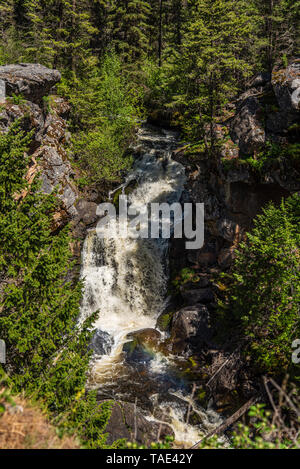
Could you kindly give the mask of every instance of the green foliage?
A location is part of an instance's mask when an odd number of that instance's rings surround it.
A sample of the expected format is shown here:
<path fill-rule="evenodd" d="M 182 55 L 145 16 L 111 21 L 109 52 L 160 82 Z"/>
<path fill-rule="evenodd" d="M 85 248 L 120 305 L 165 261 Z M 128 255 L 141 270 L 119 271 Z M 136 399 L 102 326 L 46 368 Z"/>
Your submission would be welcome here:
<path fill-rule="evenodd" d="M 227 102 L 243 89 L 248 77 L 254 73 L 278 65 L 287 66 L 291 57 L 296 57 L 299 26 L 299 0 L 155 0 L 151 1 L 59 0 L 7 0 L 0 2 L 0 63 L 37 62 L 59 69 L 64 77 L 58 92 L 68 98 L 72 106 L 70 125 L 74 161 L 81 169 L 80 187 L 103 179 L 118 181 L 131 164 L 131 157 L 127 150 L 139 120 L 144 116 L 143 105 L 150 113 L 154 110 L 169 117 L 170 122 L 182 128 L 186 138 L 195 143 L 186 150 L 192 163 L 202 152 L 216 150 L 213 129 Z M 80 330 L 76 327 L 82 286 L 66 281 L 71 262 L 67 228 L 54 235 L 51 230 L 51 218 L 57 207 L 55 196 L 41 195 L 37 179 L 30 188 L 24 178 L 29 162 L 25 152 L 31 138 L 22 134 L 15 124 L 7 135 L 0 135 L 0 337 L 6 340 L 8 347 L 7 369 L 14 392 L 24 391 L 42 401 L 63 432 L 76 430 L 87 448 L 105 448 L 104 428 L 110 411 L 110 403 L 98 407 L 95 394 L 83 392 L 89 359 L 86 349 L 91 333 L 93 318 Z M 299 199 L 294 197 L 277 208 L 270 205 L 258 219 L 253 232 L 240 248 L 230 282 L 224 287 L 226 315 L 248 340 L 248 352 L 259 369 L 277 373 L 291 367 L 291 345 L 293 338 L 299 338 L 299 317 L 297 313 L 299 298 Z M 296 167 L 299 163 L 298 127 L 289 128 L 289 144 L 284 147 L 268 144 L 261 154 L 237 162 L 261 172 L 284 158 Z M 175 290 L 199 279 L 192 270 L 183 270 L 174 281 Z M 245 427 L 236 447 L 253 447 L 260 444 Z M 13 96 L 10 101 L 19 105 L 24 102 L 22 96 Z M 45 110 L 50 111 L 51 102 L 44 98 Z M 166 328 L 171 315 L 162 318 Z M 236 162 L 225 161 L 227 170 Z"/>
<path fill-rule="evenodd" d="M 20 94 L 21 95 L 17 95 L 13 93 L 12 95 L 13 96 L 6 98 L 14 104 L 19 105 L 24 103 L 25 101 L 24 97 Z"/>
<path fill-rule="evenodd" d="M 127 65 L 139 61 L 145 57 L 149 48 L 149 40 L 147 36 L 148 26 L 148 19 L 150 11 L 150 2 L 142 0 L 133 0 L 129 1 L 123 0 L 112 1 L 111 4 L 109 14 L 109 23 L 112 33 L 112 40 L 111 44 L 117 53 Z"/>
<path fill-rule="evenodd" d="M 284 428 L 280 429 L 272 423 L 272 416 L 271 412 L 265 410 L 265 405 L 261 404 L 252 407 L 249 412 L 249 417 L 251 418 L 252 422 L 251 426 L 240 424 L 238 430 L 234 433 L 233 440 L 233 446 L 237 449 L 298 449 L 299 447 L 300 440 L 292 440 L 284 436 Z"/>
<path fill-rule="evenodd" d="M 115 51 L 120 61 L 120 74 L 143 91 L 148 108 L 171 110 L 170 117 L 177 113 L 173 123 L 181 126 L 190 140 L 199 141 L 206 134 L 205 143 L 208 148 L 212 137 L 206 129 L 214 122 L 225 103 L 244 87 L 246 78 L 263 68 L 267 69 L 284 61 L 284 66 L 297 52 L 297 38 L 299 30 L 299 1 L 291 0 L 188 0 L 119 1 L 89 0 L 53 0 L 46 2 L 39 0 L 9 0 L 0 6 L 0 24 L 2 35 L 0 46 L 0 63 L 17 62 L 37 62 L 60 69 L 68 81 L 68 89 L 73 88 L 77 96 L 76 89 L 88 97 L 84 92 L 90 80 L 91 69 L 97 74 L 98 62 L 103 63 L 108 52 Z M 112 153 L 115 153 L 115 139 L 111 140 L 111 132 L 105 127 L 103 139 L 96 131 L 80 147 L 79 152 L 85 148 L 85 144 L 95 140 L 86 153 L 92 155 L 94 161 L 98 147 L 101 154 L 106 141 L 112 144 Z"/>
<path fill-rule="evenodd" d="M 172 283 L 176 289 L 180 289 L 181 286 L 186 284 L 187 283 L 191 282 L 195 283 L 199 282 L 199 277 L 192 268 L 183 268 L 175 278 Z"/>
<path fill-rule="evenodd" d="M 0 369 L 0 417 L 5 412 L 5 408 L 6 404 L 8 404 L 15 407 L 15 403 L 11 394 L 10 390 L 6 387 L 7 383 L 7 377 L 1 368 Z"/>
<path fill-rule="evenodd" d="M 162 314 L 161 314 L 157 320 L 157 324 L 158 328 L 162 331 L 167 331 L 169 330 L 174 312 L 167 312 Z"/>
<path fill-rule="evenodd" d="M 249 156 L 232 159 L 222 158 L 223 169 L 227 172 L 232 169 L 236 169 L 237 166 L 246 165 L 258 173 L 262 174 L 269 169 L 285 161 L 285 163 L 296 167 L 300 159 L 300 144 L 292 142 L 297 139 L 295 137 L 299 132 L 298 124 L 295 124 L 289 128 L 289 132 L 290 136 L 289 141 L 292 143 L 282 145 L 269 141 L 266 142 L 263 150 L 254 156 Z"/>
<path fill-rule="evenodd" d="M 178 73 L 175 77 L 179 85 L 176 98 L 177 102 L 187 108 L 186 119 L 186 132 L 189 138 L 194 139 L 201 137 L 201 129 L 207 124 L 212 125 L 220 109 L 237 90 L 237 83 L 236 76 L 245 77 L 249 74 L 249 67 L 245 45 L 250 40 L 253 27 L 251 21 L 249 8 L 245 9 L 245 2 L 241 1 L 207 0 L 199 0 L 191 3 L 191 14 L 189 23 L 183 39 L 181 54 L 176 60 L 175 69 Z"/>
<path fill-rule="evenodd" d="M 239 424 L 237 429 L 233 434 L 231 438 L 230 447 L 233 449 L 252 449 L 256 450 L 277 449 L 298 449 L 300 444 L 299 435 L 294 439 L 289 438 L 286 434 L 286 429 L 283 424 L 281 428 L 273 423 L 274 419 L 272 413 L 265 409 L 265 405 L 260 404 L 251 407 L 248 415 L 250 419 L 249 425 Z M 199 449 L 220 449 L 224 448 L 224 444 L 217 436 L 203 441 Z"/>
<path fill-rule="evenodd" d="M 31 137 L 18 130 L 17 121 L 6 134 L 0 134 L 0 271 L 1 285 L 0 308 L 0 337 L 6 342 L 7 362 L 3 367 L 8 372 L 8 383 L 14 393 L 25 392 L 26 396 L 42 401 L 45 407 L 63 428 L 76 429 L 83 440 L 93 438 L 89 445 L 100 446 L 104 444 L 103 427 L 98 424 L 105 419 L 97 405 L 95 395 L 85 395 L 84 399 L 79 400 L 78 395 L 84 389 L 90 357 L 87 347 L 93 332 L 92 325 L 95 319 L 95 315 L 89 318 L 80 328 L 77 324 L 82 284 L 67 281 L 68 272 L 72 267 L 69 235 L 66 228 L 54 235 L 51 229 L 52 217 L 58 203 L 54 195 L 44 195 L 39 190 L 39 183 L 37 178 L 30 187 L 25 178 L 30 157 L 24 156 Z M 87 414 L 91 420 L 88 426 L 85 421 Z"/>
<path fill-rule="evenodd" d="M 300 4 L 298 0 L 269 0 L 265 1 L 259 0 L 252 0 L 253 6 L 256 13 L 256 21 L 257 25 L 256 32 L 256 42 L 254 46 L 254 52 L 258 60 L 258 64 L 260 68 L 267 68 L 270 72 L 275 64 L 286 67 L 288 63 L 288 58 L 299 53 L 299 10 Z"/>
<path fill-rule="evenodd" d="M 121 171 L 131 166 L 131 158 L 124 153 L 134 136 L 137 119 L 141 114 L 139 106 L 139 97 L 129 85 L 122 75 L 120 59 L 113 53 L 105 57 L 100 69 L 94 67 L 85 79 L 72 82 L 65 81 L 59 88 L 60 92 L 68 97 L 72 105 L 73 111 L 71 118 L 73 134 L 73 149 L 75 157 L 79 162 L 81 166 L 94 181 L 102 179 L 113 180 L 119 179 Z"/>
<path fill-rule="evenodd" d="M 291 356 L 292 352 L 291 343 L 300 336 L 299 306 L 300 294 L 299 254 L 300 234 L 299 228 L 300 214 L 300 199 L 298 194 L 284 201 L 277 207 L 271 204 L 263 210 L 263 213 L 256 218 L 252 232 L 248 234 L 248 238 L 246 242 L 241 243 L 236 253 L 236 258 L 228 286 L 225 308 L 227 320 L 237 321 L 241 328 L 241 334 L 247 338 L 248 342 L 247 351 L 259 369 L 273 373 L 282 373 L 286 370 L 294 371 Z"/>
<path fill-rule="evenodd" d="M 27 0 L 20 15 L 23 23 L 21 28 L 22 40 L 25 46 L 24 57 L 27 61 L 39 62 L 47 66 L 68 69 L 72 72 L 82 76 L 91 60 L 91 56 L 89 48 L 92 35 L 97 33 L 97 29 L 91 23 L 89 1 L 85 0 L 78 1 L 74 0 L 70 2 L 66 0 L 62 0 L 45 2 L 38 0 Z"/>

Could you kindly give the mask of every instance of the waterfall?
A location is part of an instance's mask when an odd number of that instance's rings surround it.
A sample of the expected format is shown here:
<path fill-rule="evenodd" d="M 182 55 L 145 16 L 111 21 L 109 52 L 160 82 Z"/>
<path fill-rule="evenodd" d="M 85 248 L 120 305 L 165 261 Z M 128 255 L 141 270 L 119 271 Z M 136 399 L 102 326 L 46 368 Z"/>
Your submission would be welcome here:
<path fill-rule="evenodd" d="M 123 348 L 128 339 L 128 333 L 147 328 L 155 328 L 157 318 L 165 307 L 168 275 L 168 251 L 169 241 L 165 239 L 144 239 L 118 238 L 110 236 L 116 222 L 112 220 L 105 228 L 105 236 L 99 236 L 99 232 L 94 229 L 89 232 L 84 243 L 82 265 L 82 277 L 85 283 L 85 289 L 81 313 L 81 321 L 94 312 L 99 310 L 99 318 L 94 327 L 98 329 L 101 353 L 97 354 L 97 346 L 93 362 L 90 381 L 91 387 L 101 390 L 103 397 L 134 401 L 138 392 L 145 400 L 143 384 L 138 382 L 136 371 L 125 364 Z M 153 202 L 167 202 L 171 204 L 180 201 L 185 181 L 185 173 L 182 165 L 172 160 L 172 152 L 178 145 L 175 132 L 145 127 L 139 130 L 137 143 L 133 149 L 137 156 L 132 170 L 122 186 L 110 194 L 111 198 L 117 190 L 125 192 L 127 187 L 134 182 L 134 187 L 128 197 L 128 201 L 131 207 L 138 209 Z M 161 407 L 168 409 L 169 419 L 181 446 L 186 434 L 187 444 L 193 444 L 200 430 L 184 423 L 186 402 L 179 399 L 179 404 L 168 406 L 168 398 Z M 148 367 L 146 381 L 151 382 L 154 390 L 149 393 L 148 401 L 152 400 L 165 382 L 176 387 L 176 381 L 173 376 L 167 378 L 169 359 L 158 354 Z M 148 419 L 154 418 L 149 414 Z"/>
<path fill-rule="evenodd" d="M 109 238 L 109 231 L 113 229 L 112 223 L 106 227 L 107 235 L 102 238 L 97 236 L 96 230 L 90 231 L 84 243 L 82 277 L 86 283 L 81 315 L 83 319 L 95 311 L 99 311 L 99 319 L 95 326 L 112 336 L 114 344 L 109 355 L 104 356 L 95 363 L 94 370 L 100 380 L 102 371 L 106 379 L 108 373 L 113 372 L 113 365 L 110 371 L 106 368 L 117 363 L 128 333 L 134 331 L 145 328 L 154 328 L 157 318 L 165 303 L 167 280 L 167 260 L 168 240 Z M 144 128 L 139 131 L 135 151 L 139 151 L 143 154 L 136 161 L 132 171 L 125 182 L 121 187 L 124 191 L 127 185 L 134 180 L 137 186 L 129 196 L 129 203 L 131 207 L 137 209 L 153 202 L 167 202 L 172 203 L 180 200 L 185 180 L 184 167 L 171 159 L 172 150 L 177 147 L 176 134 L 169 131 L 157 132 Z"/>

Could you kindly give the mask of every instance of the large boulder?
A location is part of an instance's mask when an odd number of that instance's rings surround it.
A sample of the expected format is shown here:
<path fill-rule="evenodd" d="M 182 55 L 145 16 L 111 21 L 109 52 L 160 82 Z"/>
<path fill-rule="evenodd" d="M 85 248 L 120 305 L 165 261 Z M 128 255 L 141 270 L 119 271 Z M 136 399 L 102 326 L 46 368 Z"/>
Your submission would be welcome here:
<path fill-rule="evenodd" d="M 0 80 L 5 83 L 7 95 L 11 96 L 12 94 L 21 95 L 28 100 L 35 103 L 40 103 L 43 97 L 49 94 L 50 91 L 53 86 L 60 81 L 61 77 L 60 73 L 56 70 L 53 70 L 39 64 L 22 63 L 20 64 L 0 66 Z"/>
<path fill-rule="evenodd" d="M 144 364 L 148 362 L 154 358 L 155 354 L 159 349 L 161 334 L 158 330 L 152 329 L 144 329 L 128 334 L 127 338 L 129 341 L 124 345 L 123 350 L 126 354 L 126 358 L 129 363 L 134 362 Z"/>
<path fill-rule="evenodd" d="M 89 350 L 93 350 L 94 354 L 98 356 L 107 355 L 110 353 L 112 348 L 114 344 L 114 340 L 112 336 L 108 333 L 99 329 L 95 332 L 95 333 L 89 345 Z"/>
<path fill-rule="evenodd" d="M 40 164 L 42 168 L 41 174 L 42 184 L 42 191 L 49 194 L 58 188 L 58 196 L 63 203 L 63 207 L 70 216 L 77 216 L 77 211 L 74 205 L 78 196 L 78 192 L 76 187 L 72 180 L 73 171 L 70 163 L 62 154 L 59 147 L 47 145 L 43 145 L 35 152 L 34 157 L 38 160 L 40 160 Z"/>
<path fill-rule="evenodd" d="M 272 134 L 282 134 L 293 124 L 299 119 L 300 99 L 300 62 L 295 62 L 285 69 L 273 71 L 272 78 L 272 84 L 278 107 L 275 112 L 270 112 L 267 117 L 266 124 L 267 131 Z"/>
<path fill-rule="evenodd" d="M 210 315 L 208 309 L 202 304 L 196 304 L 196 305 L 183 308 L 174 314 L 171 325 L 171 340 L 174 352 L 179 353 L 192 352 L 190 351 L 199 350 L 204 345 L 209 345 L 213 334 L 213 331 L 210 322 Z"/>
<path fill-rule="evenodd" d="M 147 345 L 150 347 L 155 347 L 159 341 L 161 337 L 161 336 L 160 332 L 154 329 L 148 328 L 144 329 L 134 332 L 128 334 L 128 338 L 135 340 L 139 343 L 142 344 Z"/>
<path fill-rule="evenodd" d="M 239 107 L 237 113 L 231 122 L 230 128 L 231 132 L 230 132 L 233 142 L 238 145 L 241 153 L 244 154 L 249 155 L 260 150 L 265 143 L 266 137 L 261 118 L 261 105 L 255 96 L 251 96 L 246 98 Z"/>
<path fill-rule="evenodd" d="M 273 87 L 279 106 L 282 111 L 287 112 L 299 111 L 300 97 L 300 60 L 294 62 L 285 69 L 273 71 L 272 78 L 272 83 Z"/>
<path fill-rule="evenodd" d="M 143 445 L 150 446 L 151 443 L 158 440 L 163 441 L 166 436 L 174 436 L 174 432 L 169 425 L 146 419 L 139 408 L 136 408 L 134 404 L 122 402 L 115 402 L 112 408 L 110 417 L 104 432 L 107 434 L 107 439 L 106 443 L 110 445 L 117 440 L 123 439 Z"/>

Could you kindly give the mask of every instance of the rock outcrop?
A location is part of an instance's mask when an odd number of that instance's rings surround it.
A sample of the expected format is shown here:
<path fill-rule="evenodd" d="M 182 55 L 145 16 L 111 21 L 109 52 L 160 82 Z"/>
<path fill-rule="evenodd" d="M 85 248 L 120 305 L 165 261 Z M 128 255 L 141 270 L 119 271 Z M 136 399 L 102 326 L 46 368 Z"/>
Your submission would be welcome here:
<path fill-rule="evenodd" d="M 166 436 L 174 436 L 174 433 L 172 429 L 168 424 L 152 421 L 146 418 L 139 409 L 136 409 L 134 404 L 121 402 L 116 402 L 112 408 L 110 417 L 107 425 L 105 431 L 108 435 L 106 443 L 111 444 L 117 440 L 124 439 L 127 441 L 133 441 L 140 445 L 150 446 L 151 443 L 158 440 L 163 441 Z"/>
<path fill-rule="evenodd" d="M 284 70 L 274 71 L 272 77 L 262 73 L 250 83 L 250 88 L 237 99 L 234 109 L 232 103 L 229 107 L 232 115 L 221 123 L 215 126 L 215 135 L 221 144 L 213 160 L 204 153 L 197 155 L 191 160 L 185 152 L 185 148 L 175 153 L 174 158 L 182 163 L 186 168 L 188 179 L 186 187 L 186 198 L 195 203 L 205 202 L 205 212 L 206 242 L 204 248 L 196 252 L 187 253 L 191 264 L 204 268 L 218 265 L 223 267 L 230 264 L 232 250 L 242 238 L 245 232 L 251 228 L 253 219 L 260 211 L 263 206 L 271 200 L 277 203 L 283 198 L 300 190 L 300 167 L 297 158 L 289 157 L 289 145 L 296 143 L 300 128 L 299 117 L 300 61 L 296 61 Z M 275 145 L 285 153 L 282 157 L 269 157 L 261 171 L 256 170 L 255 165 L 248 164 L 247 157 L 251 156 L 253 161 L 259 161 L 260 156 L 258 153 L 266 147 L 266 141 L 269 145 Z"/>
<path fill-rule="evenodd" d="M 81 175 L 72 168 L 66 149 L 70 137 L 68 132 L 66 119 L 70 110 L 69 104 L 62 98 L 56 95 L 53 88 L 59 81 L 61 77 L 57 70 L 52 70 L 38 64 L 17 64 L 17 65 L 0 66 L 0 83 L 6 91 L 6 96 L 2 98 L 2 103 L 0 111 L 0 132 L 7 132 L 10 126 L 14 121 L 19 120 L 20 127 L 27 132 L 34 132 L 28 153 L 31 157 L 31 163 L 28 169 L 27 180 L 31 183 L 36 176 L 41 178 L 41 190 L 46 193 L 56 192 L 61 202 L 59 209 L 54 215 L 53 224 L 53 231 L 61 228 L 67 223 L 71 221 L 74 237 L 80 240 L 72 245 L 75 256 L 79 259 L 82 241 L 85 236 L 87 228 L 93 225 L 97 219 L 96 214 L 97 204 L 100 200 L 98 188 L 88 188 L 85 194 L 79 192 L 75 179 Z"/>
<path fill-rule="evenodd" d="M 61 77 L 60 73 L 56 70 L 53 70 L 39 64 L 21 63 L 22 64 L 0 66 L 0 80 L 4 81 L 6 85 L 6 94 L 9 96 L 16 95 L 20 95 L 29 101 L 39 104 L 44 96 L 48 96 L 52 87 L 60 81 Z"/>
<path fill-rule="evenodd" d="M 22 96 L 19 100 L 13 97 L 7 96 L 0 112 L 0 130 L 6 132 L 14 120 L 19 120 L 21 128 L 27 132 L 32 131 L 33 136 L 29 151 L 32 163 L 29 169 L 31 181 L 39 173 L 42 180 L 42 190 L 46 193 L 51 193 L 56 190 L 62 203 L 60 210 L 54 217 L 54 224 L 56 228 L 62 226 L 68 221 L 78 215 L 75 205 L 79 194 L 74 179 L 75 174 L 67 157 L 65 146 L 67 138 L 67 126 L 65 118 L 69 111 L 69 105 L 61 98 L 55 95 L 48 97 L 50 90 L 60 79 L 60 73 L 37 64 L 22 64 L 18 65 L 9 65 L 0 67 L 0 80 L 5 81 L 7 94 L 13 94 Z M 47 95 L 47 103 L 41 100 Z"/>
<path fill-rule="evenodd" d="M 171 331 L 172 347 L 174 352 L 180 355 L 187 352 L 192 353 L 200 349 L 205 345 L 209 345 L 212 337 L 212 330 L 210 322 L 210 315 L 207 308 L 202 304 L 195 304 L 194 306 L 186 307 L 175 313 L 172 319 L 170 333 Z"/>
<path fill-rule="evenodd" d="M 267 141 L 283 144 L 288 142 L 288 138 L 289 128 L 299 121 L 300 85 L 300 61 L 296 61 L 285 69 L 279 70 L 274 70 L 271 77 L 267 74 L 259 74 L 250 84 L 250 88 L 238 98 L 235 104 L 236 108 L 235 115 L 224 124 L 228 126 L 230 136 L 232 140 L 238 147 L 238 155 L 252 155 L 263 149 L 266 142 Z"/>
<path fill-rule="evenodd" d="M 100 356 L 107 355 L 110 353 L 114 343 L 112 336 L 106 332 L 99 329 L 98 328 L 93 336 L 88 349 L 92 350 L 95 356 Z"/>

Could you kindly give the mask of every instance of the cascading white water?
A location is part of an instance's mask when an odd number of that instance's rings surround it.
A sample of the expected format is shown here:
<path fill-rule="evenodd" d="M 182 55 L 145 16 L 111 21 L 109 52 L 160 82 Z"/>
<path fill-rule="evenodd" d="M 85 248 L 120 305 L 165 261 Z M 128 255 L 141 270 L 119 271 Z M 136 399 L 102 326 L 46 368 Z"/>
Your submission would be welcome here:
<path fill-rule="evenodd" d="M 91 379 L 91 386 L 95 388 L 112 386 L 128 373 L 123 357 L 123 347 L 127 340 L 127 335 L 132 332 L 147 328 L 155 328 L 157 318 L 164 308 L 166 300 L 168 239 L 150 239 L 112 238 L 110 234 L 114 228 L 114 220 L 104 228 L 106 236 L 100 236 L 95 230 L 89 231 L 84 245 L 82 274 L 85 284 L 85 292 L 81 312 L 81 321 L 95 312 L 99 310 L 99 318 L 95 327 L 110 338 L 109 347 L 105 347 L 101 357 L 96 356 L 92 366 Z M 150 128 L 144 128 L 139 131 L 137 145 L 134 150 L 141 155 L 137 158 L 132 171 L 125 182 L 121 187 L 124 191 L 127 185 L 135 181 L 135 187 L 128 198 L 129 205 L 138 210 L 142 207 L 153 202 L 165 202 L 172 203 L 180 201 L 185 181 L 184 167 L 171 159 L 172 151 L 177 147 L 176 134 L 172 132 Z M 187 446 L 194 443 L 199 434 L 199 429 L 185 424 L 183 408 L 171 406 L 168 421 L 172 423 L 178 442 L 182 447 L 184 438 Z M 149 367 L 149 373 L 154 373 L 157 379 L 163 378 L 165 366 L 169 359 L 157 355 Z M 110 393 L 115 392 L 109 390 L 107 396 L 114 397 Z"/>
<path fill-rule="evenodd" d="M 85 282 L 85 293 L 82 308 L 82 319 L 99 310 L 99 319 L 95 326 L 113 337 L 114 344 L 109 354 L 104 356 L 94 364 L 93 373 L 97 381 L 113 376 L 115 371 L 120 372 L 120 355 L 128 333 L 134 331 L 145 328 L 154 328 L 157 317 L 164 307 L 167 281 L 166 264 L 166 257 L 168 245 L 168 240 L 110 238 L 110 232 L 113 228 L 114 221 L 109 225 L 105 227 L 106 233 L 101 239 L 94 230 L 89 232 L 84 244 L 82 276 Z M 130 195 L 128 200 L 131 207 L 138 210 L 142 207 L 153 202 L 174 202 L 180 199 L 185 179 L 184 167 L 171 159 L 171 152 L 176 146 L 175 133 L 166 131 L 156 135 L 146 129 L 141 129 L 138 135 L 138 145 L 143 145 L 144 155 L 137 160 L 131 173 L 123 187 L 131 181 L 135 179 L 137 187 Z"/>

